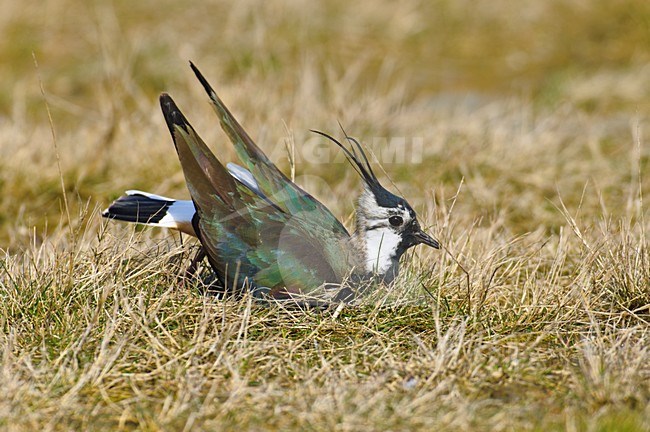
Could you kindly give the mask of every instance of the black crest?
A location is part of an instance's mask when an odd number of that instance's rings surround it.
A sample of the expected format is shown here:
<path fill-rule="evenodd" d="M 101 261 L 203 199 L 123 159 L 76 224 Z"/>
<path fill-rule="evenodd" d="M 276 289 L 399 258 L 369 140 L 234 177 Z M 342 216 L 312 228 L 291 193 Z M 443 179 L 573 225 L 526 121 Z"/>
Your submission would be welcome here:
<path fill-rule="evenodd" d="M 406 207 L 407 205 L 403 199 L 393 194 L 384 188 L 379 182 L 359 141 L 353 137 L 350 136 L 341 128 L 348 143 L 350 144 L 349 148 L 331 135 L 317 130 L 310 130 L 328 139 L 342 149 L 348 161 L 361 177 L 369 189 L 373 194 L 379 206 L 389 208 L 394 208 L 400 205 Z"/>

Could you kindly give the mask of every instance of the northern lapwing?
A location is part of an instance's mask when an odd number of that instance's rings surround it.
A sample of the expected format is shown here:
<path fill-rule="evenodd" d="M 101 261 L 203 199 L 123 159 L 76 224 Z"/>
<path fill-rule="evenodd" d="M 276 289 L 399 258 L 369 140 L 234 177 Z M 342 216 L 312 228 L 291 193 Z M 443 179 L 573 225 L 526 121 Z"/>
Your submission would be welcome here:
<path fill-rule="evenodd" d="M 207 93 L 225 131 L 235 148 L 242 166 L 231 163 L 224 166 L 214 155 L 192 127 L 169 95 L 163 93 L 160 97 L 161 108 L 173 140 L 192 200 L 177 200 L 135 190 L 128 191 L 101 214 L 107 218 L 175 229 L 197 237 L 224 293 L 240 297 L 247 289 L 260 298 L 328 301 L 335 300 L 350 301 L 362 290 L 358 287 L 392 282 L 398 274 L 400 258 L 407 249 L 418 244 L 439 248 L 439 243 L 421 229 L 415 212 L 406 200 L 388 191 L 380 184 L 360 143 L 345 133 L 346 145 L 326 133 L 314 131 L 336 144 L 363 180 L 363 188 L 356 206 L 356 231 L 350 235 L 340 221 L 321 203 L 285 176 L 268 158 L 243 129 L 196 67 L 190 62 L 191 67 Z"/>

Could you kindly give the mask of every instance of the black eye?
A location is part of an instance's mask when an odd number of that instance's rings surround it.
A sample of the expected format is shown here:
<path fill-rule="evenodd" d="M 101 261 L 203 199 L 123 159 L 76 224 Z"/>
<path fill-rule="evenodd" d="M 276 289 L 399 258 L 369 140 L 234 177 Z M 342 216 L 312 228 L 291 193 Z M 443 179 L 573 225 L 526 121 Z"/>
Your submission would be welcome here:
<path fill-rule="evenodd" d="M 393 226 L 397 227 L 402 225 L 403 224 L 403 220 L 402 217 L 398 216 L 391 216 L 389 219 L 389 223 Z"/>

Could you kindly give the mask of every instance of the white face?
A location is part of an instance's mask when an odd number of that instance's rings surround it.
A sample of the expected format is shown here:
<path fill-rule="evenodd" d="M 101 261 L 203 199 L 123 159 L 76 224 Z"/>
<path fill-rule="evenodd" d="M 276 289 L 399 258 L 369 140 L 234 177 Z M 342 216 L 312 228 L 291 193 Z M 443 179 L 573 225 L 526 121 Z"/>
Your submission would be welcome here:
<path fill-rule="evenodd" d="M 396 254 L 398 246 L 402 240 L 402 235 L 405 227 L 413 220 L 414 216 L 409 209 L 401 205 L 394 208 L 386 208 L 378 205 L 373 194 L 366 190 L 359 199 L 359 229 L 363 229 L 365 244 L 366 271 L 382 274 L 386 273 L 398 258 Z"/>

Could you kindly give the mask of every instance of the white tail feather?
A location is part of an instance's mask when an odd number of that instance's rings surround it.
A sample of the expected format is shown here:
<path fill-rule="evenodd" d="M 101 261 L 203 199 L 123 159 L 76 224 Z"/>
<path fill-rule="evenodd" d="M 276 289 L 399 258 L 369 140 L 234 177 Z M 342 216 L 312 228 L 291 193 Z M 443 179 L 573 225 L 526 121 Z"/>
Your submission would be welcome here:
<path fill-rule="evenodd" d="M 112 203 L 110 207 L 103 212 L 102 216 L 113 219 L 152 226 L 176 229 L 189 235 L 196 236 L 192 223 L 196 210 L 192 201 L 186 200 L 178 200 L 137 190 L 128 190 L 126 194 Z"/>
<path fill-rule="evenodd" d="M 115 201 L 111 206 L 101 214 L 108 218 L 147 225 L 175 229 L 196 237 L 196 233 L 191 222 L 197 210 L 191 200 L 179 200 L 138 190 L 128 190 L 124 196 Z M 263 196 L 256 181 L 250 171 L 234 163 L 228 163 L 227 168 L 232 177 L 259 195 Z"/>
<path fill-rule="evenodd" d="M 192 219 L 196 211 L 196 209 L 193 202 L 188 200 L 177 200 L 168 208 L 164 217 L 156 223 L 150 223 L 148 225 L 172 228 L 196 237 L 196 234 L 192 225 Z"/>

